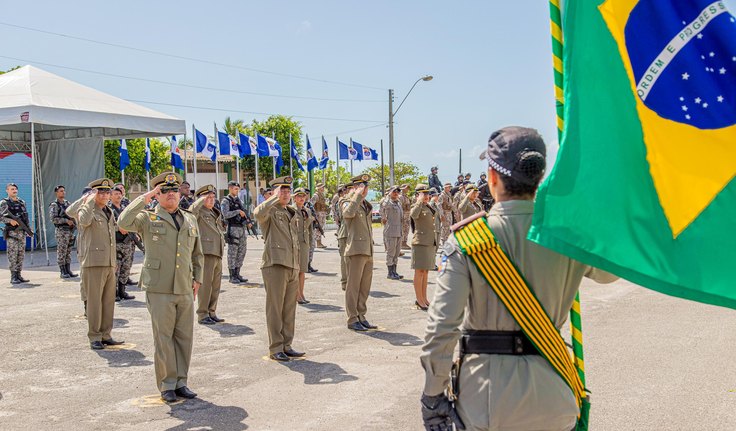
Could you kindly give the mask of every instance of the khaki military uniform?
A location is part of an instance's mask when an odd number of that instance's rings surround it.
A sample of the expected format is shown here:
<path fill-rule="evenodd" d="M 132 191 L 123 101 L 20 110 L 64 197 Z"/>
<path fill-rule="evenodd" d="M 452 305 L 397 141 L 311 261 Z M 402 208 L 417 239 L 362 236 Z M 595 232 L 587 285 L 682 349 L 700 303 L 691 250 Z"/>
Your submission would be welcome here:
<path fill-rule="evenodd" d="M 401 204 L 402 210 L 402 231 L 401 246 L 405 248 L 409 248 L 407 242 L 410 229 L 410 219 L 411 201 L 409 197 L 402 191 L 399 195 L 399 200 Z"/>
<path fill-rule="evenodd" d="M 345 250 L 347 273 L 346 296 L 346 310 L 348 318 L 348 325 L 360 321 L 366 320 L 365 315 L 367 311 L 367 301 L 371 287 L 373 267 L 373 245 L 371 215 L 372 207 L 360 193 L 354 192 L 348 198 L 343 200 L 341 204 L 342 215 L 347 235 Z"/>
<path fill-rule="evenodd" d="M 156 381 L 160 392 L 186 387 L 192 350 L 193 334 L 193 281 L 203 282 L 203 256 L 196 216 L 187 211 L 179 209 L 172 215 L 159 205 L 152 211 L 145 210 L 145 196 L 139 196 L 121 214 L 118 221 L 121 228 L 140 234 L 146 249 L 139 284 L 146 293 L 147 306 L 151 319 L 155 350 L 154 359 Z"/>
<path fill-rule="evenodd" d="M 460 204 L 459 209 L 461 220 L 465 219 L 474 215 L 480 212 L 483 212 L 483 208 L 477 200 L 470 200 L 470 194 L 467 194 L 463 199 Z"/>
<path fill-rule="evenodd" d="M 295 206 L 293 208 L 297 213 L 297 217 L 301 216 L 302 220 L 301 224 L 302 228 L 298 233 L 299 241 L 299 270 L 304 273 L 308 272 L 308 269 L 310 261 L 310 248 L 315 231 L 312 227 L 313 218 L 310 211 L 304 206 L 300 209 Z"/>
<path fill-rule="evenodd" d="M 195 215 L 199 229 L 200 242 L 204 258 L 203 277 L 202 284 L 198 292 L 198 307 L 196 311 L 199 320 L 211 316 L 216 316 L 216 309 L 221 288 L 222 264 L 225 240 L 224 236 L 225 228 L 220 211 L 215 207 L 208 209 L 204 207 L 204 197 L 196 200 L 190 207 L 190 211 Z"/>
<path fill-rule="evenodd" d="M 388 196 L 381 201 L 380 212 L 383 223 L 383 236 L 386 255 L 386 264 L 390 267 L 398 264 L 398 258 L 401 252 L 402 225 L 403 221 L 403 212 L 399 200 L 393 201 Z"/>
<path fill-rule="evenodd" d="M 94 196 L 88 196 L 85 201 L 79 206 L 78 219 L 80 230 L 79 252 L 80 256 L 80 265 L 83 269 L 81 274 L 84 293 L 87 303 L 88 339 L 92 342 L 111 339 L 111 333 L 113 322 L 116 287 L 115 270 L 116 258 L 115 233 L 117 229 L 114 216 L 107 206 L 100 208 L 95 204 Z"/>
<path fill-rule="evenodd" d="M 312 197 L 311 199 L 316 215 L 317 220 L 322 228 L 324 230 L 329 207 L 327 201 L 325 197 L 324 192 L 317 191 Z M 316 229 L 314 233 L 317 246 L 322 247 L 322 236 Z"/>
<path fill-rule="evenodd" d="M 62 201 L 56 200 L 49 205 L 50 220 L 55 225 L 55 237 L 57 245 L 57 264 L 61 266 L 71 264 L 71 250 L 74 239 L 74 232 L 76 228 L 75 224 L 69 225 L 68 222 L 70 218 L 66 213 L 66 209 L 70 206 L 70 202 L 66 199 Z"/>
<path fill-rule="evenodd" d="M 434 220 L 435 242 L 435 255 L 437 252 L 437 250 L 441 243 L 441 210 L 438 202 L 431 200 L 429 205 L 434 211 Z"/>
<path fill-rule="evenodd" d="M 435 266 L 436 245 L 435 238 L 435 212 L 429 205 L 423 202 L 417 202 L 411 207 L 410 216 L 414 226 L 414 233 L 411 244 L 412 248 L 411 268 L 417 270 L 433 270 Z"/>
<path fill-rule="evenodd" d="M 69 206 L 66 210 L 67 215 L 68 215 L 74 219 L 79 227 L 78 237 L 81 238 L 83 227 L 79 225 L 79 210 L 82 204 L 84 203 L 85 197 L 81 197 L 81 198 L 73 202 Z M 86 304 L 87 300 L 87 292 L 85 280 L 83 273 L 84 273 L 84 268 L 80 266 L 80 270 L 79 274 L 80 278 L 80 297 L 82 301 Z M 79 261 L 81 262 L 81 246 L 78 242 L 77 247 L 77 256 Z"/>
<path fill-rule="evenodd" d="M 440 194 L 438 200 L 438 205 L 440 209 L 439 216 L 441 224 L 440 241 L 437 245 L 442 245 L 446 241 L 450 234 L 450 226 L 453 224 L 452 221 L 453 201 L 450 193 L 443 190 Z"/>
<path fill-rule="evenodd" d="M 338 202 L 336 210 L 338 221 L 338 228 L 336 233 L 340 258 L 341 280 L 341 286 L 343 291 L 346 291 L 347 281 L 347 262 L 345 254 L 345 250 L 347 241 L 347 226 L 343 217 L 342 208 L 343 203 L 347 201 L 349 194 L 346 193 Z"/>
<path fill-rule="evenodd" d="M 460 208 L 462 201 L 467 194 L 463 191 L 458 191 L 453 197 L 452 203 L 453 209 L 454 222 L 456 223 L 463 219 L 461 215 Z"/>
<path fill-rule="evenodd" d="M 303 228 L 303 217 L 297 217 L 294 208 L 280 206 L 278 202 L 278 195 L 275 194 L 255 208 L 254 214 L 258 223 L 261 228 L 264 240 L 264 249 L 261 268 L 266 291 L 266 315 L 269 338 L 269 351 L 271 355 L 290 349 L 294 337 L 295 325 L 295 318 L 300 267 L 299 238 L 299 233 Z"/>
<path fill-rule="evenodd" d="M 468 430 L 571 430 L 575 425 L 579 409 L 572 391 L 541 355 L 504 355 L 470 354 L 465 356 L 459 378 L 458 413 Z M 462 330 L 520 331 L 519 327 L 468 256 L 462 254 L 455 239 L 451 237 L 445 244 L 442 251 L 443 267 L 438 275 L 434 299 L 431 306 L 421 362 L 426 374 L 424 393 L 431 396 L 439 394 L 447 387 L 455 349 Z M 502 248 L 516 265 L 559 331 L 564 324 L 582 279 L 585 275 L 600 282 L 613 282 L 616 277 L 578 262 L 526 240 L 527 233 L 531 224 L 533 208 L 533 201 L 508 201 L 495 204 L 489 214 L 489 225 Z"/>

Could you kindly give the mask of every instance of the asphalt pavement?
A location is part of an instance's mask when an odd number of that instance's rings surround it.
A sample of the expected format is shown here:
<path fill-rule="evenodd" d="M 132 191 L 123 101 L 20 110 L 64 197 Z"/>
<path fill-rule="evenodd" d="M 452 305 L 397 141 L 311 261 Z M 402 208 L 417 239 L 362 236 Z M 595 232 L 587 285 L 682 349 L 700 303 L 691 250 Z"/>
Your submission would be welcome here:
<path fill-rule="evenodd" d="M 339 263 L 335 237 L 328 231 L 327 249 L 316 251 L 314 264 L 321 272 L 307 275 L 306 294 L 312 303 L 298 308 L 294 348 L 308 352 L 305 359 L 285 364 L 268 361 L 264 310 L 265 294 L 259 269 L 262 241 L 249 238 L 243 274 L 251 283 L 235 287 L 224 279 L 217 314 L 227 322 L 213 326 L 194 325 L 194 348 L 188 384 L 200 398 L 169 405 L 160 402 L 153 375 L 153 340 L 143 292 L 130 289 L 137 299 L 116 305 L 113 337 L 127 341 L 121 349 L 92 351 L 88 345 L 78 280 L 60 280 L 57 266 L 43 267 L 45 255 L 34 253 L 34 266 L 23 271 L 30 284 L 10 286 L 5 255 L 0 259 L 0 430 L 247 430 L 422 430 L 418 401 L 424 377 L 418 360 L 427 314 L 415 309 L 408 253 L 400 259 L 399 272 L 408 278 L 402 281 L 387 281 L 380 233 L 376 230 L 376 252 L 368 319 L 381 327 L 376 331 L 355 334 L 347 329 L 343 294 L 339 282 Z M 621 281 L 604 287 L 584 282 L 582 297 L 587 379 L 592 396 L 591 430 L 736 430 L 736 368 L 732 365 L 736 343 L 736 312 L 669 297 Z M 137 279 L 142 256 L 137 254 L 132 278 Z M 435 275 L 430 273 L 430 297 Z"/>

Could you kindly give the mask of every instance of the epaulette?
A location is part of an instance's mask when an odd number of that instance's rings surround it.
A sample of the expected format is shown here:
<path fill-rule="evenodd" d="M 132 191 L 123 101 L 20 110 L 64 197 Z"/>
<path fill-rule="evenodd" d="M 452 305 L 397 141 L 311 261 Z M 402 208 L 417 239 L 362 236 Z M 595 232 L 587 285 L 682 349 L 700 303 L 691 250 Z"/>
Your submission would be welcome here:
<path fill-rule="evenodd" d="M 462 220 L 457 223 L 452 225 L 450 228 L 452 232 L 458 231 L 459 230 L 466 226 L 475 220 L 485 216 L 487 214 L 484 212 L 480 212 L 475 214 L 474 215 Z"/>

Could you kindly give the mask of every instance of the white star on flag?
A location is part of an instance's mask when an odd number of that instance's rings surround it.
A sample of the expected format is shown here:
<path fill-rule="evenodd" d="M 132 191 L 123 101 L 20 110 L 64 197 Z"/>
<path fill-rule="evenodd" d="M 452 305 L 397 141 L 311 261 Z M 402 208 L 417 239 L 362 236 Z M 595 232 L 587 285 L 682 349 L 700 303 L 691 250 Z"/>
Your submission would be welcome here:
<path fill-rule="evenodd" d="M 703 109 L 704 108 L 707 108 L 708 107 L 708 103 L 706 102 L 702 104 Z"/>
<path fill-rule="evenodd" d="M 695 98 L 694 101 L 696 104 L 700 104 L 701 102 L 701 98 L 697 97 L 699 98 Z"/>
<path fill-rule="evenodd" d="M 688 107 L 684 105 L 683 104 L 682 109 L 683 111 L 687 111 L 688 109 Z"/>
<path fill-rule="evenodd" d="M 717 98 L 718 103 L 719 102 L 723 102 L 724 99 L 723 96 L 719 95 Z"/>
<path fill-rule="evenodd" d="M 710 52 L 709 55 L 710 57 L 714 57 L 715 55 L 715 53 L 714 52 Z"/>
<path fill-rule="evenodd" d="M 700 34 L 698 34 L 697 37 L 698 39 L 702 39 L 703 37 L 702 33 Z"/>
<path fill-rule="evenodd" d="M 690 75 L 687 72 L 682 74 L 682 79 L 684 80 L 688 80 L 688 79 Z"/>
<path fill-rule="evenodd" d="M 722 67 L 722 68 L 719 69 L 719 73 L 721 74 L 725 74 L 726 73 L 726 69 Z"/>
<path fill-rule="evenodd" d="M 691 120 L 691 117 L 688 113 L 687 115 L 686 113 L 685 118 L 689 120 L 690 118 Z"/>

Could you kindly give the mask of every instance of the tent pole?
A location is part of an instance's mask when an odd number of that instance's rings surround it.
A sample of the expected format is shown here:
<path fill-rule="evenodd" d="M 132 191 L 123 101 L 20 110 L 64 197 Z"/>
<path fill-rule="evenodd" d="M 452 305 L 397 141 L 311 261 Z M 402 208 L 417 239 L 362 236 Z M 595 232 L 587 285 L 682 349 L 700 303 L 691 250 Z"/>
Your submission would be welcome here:
<path fill-rule="evenodd" d="M 35 221 L 36 203 L 36 162 L 35 139 L 35 133 L 34 124 L 32 121 L 30 125 L 31 143 L 32 173 L 31 202 L 31 224 L 34 228 Z M 36 229 L 36 235 L 31 237 L 31 243 L 30 264 L 33 265 L 33 252 L 35 248 L 36 238 L 38 229 Z M 25 239 L 23 246 L 25 249 Z"/>

